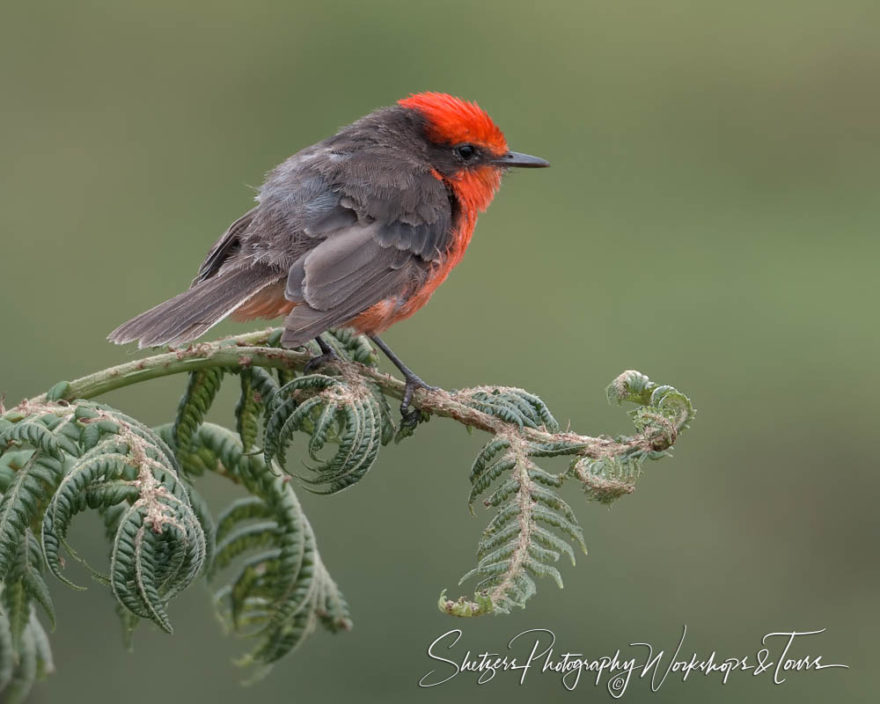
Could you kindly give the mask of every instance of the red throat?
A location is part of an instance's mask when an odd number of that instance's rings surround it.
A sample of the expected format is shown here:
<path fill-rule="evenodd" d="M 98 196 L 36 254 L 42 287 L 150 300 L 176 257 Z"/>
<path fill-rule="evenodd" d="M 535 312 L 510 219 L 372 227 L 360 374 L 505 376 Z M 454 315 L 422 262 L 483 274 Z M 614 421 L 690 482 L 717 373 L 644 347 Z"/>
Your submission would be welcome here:
<path fill-rule="evenodd" d="M 448 179 L 447 181 L 453 190 L 463 210 L 474 215 L 485 210 L 491 202 L 501 183 L 501 170 L 492 166 L 483 166 L 476 169 L 463 171 Z"/>

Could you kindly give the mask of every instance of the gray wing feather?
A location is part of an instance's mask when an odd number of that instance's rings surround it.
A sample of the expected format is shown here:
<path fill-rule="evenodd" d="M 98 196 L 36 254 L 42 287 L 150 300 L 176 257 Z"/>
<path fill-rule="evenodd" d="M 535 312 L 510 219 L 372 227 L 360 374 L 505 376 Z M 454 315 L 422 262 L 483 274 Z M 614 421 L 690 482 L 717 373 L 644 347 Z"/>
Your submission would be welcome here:
<path fill-rule="evenodd" d="M 303 299 L 312 307 L 321 310 L 328 310 L 343 303 L 352 296 L 359 295 L 369 289 L 373 281 L 390 269 L 399 269 L 411 259 L 410 253 L 388 249 L 375 240 L 375 226 L 352 228 L 324 241 L 304 258 Z"/>
<path fill-rule="evenodd" d="M 321 334 L 330 328 L 347 323 L 368 308 L 392 295 L 406 286 L 410 276 L 405 269 L 388 268 L 370 281 L 368 285 L 361 288 L 356 297 L 349 297 L 339 305 L 329 310 L 318 310 L 304 303 L 295 307 L 285 320 L 285 329 L 282 339 L 282 344 L 287 347 L 299 346 Z"/>
<path fill-rule="evenodd" d="M 287 299 L 321 311 L 331 311 L 339 306 L 348 309 L 347 301 L 355 297 L 364 309 L 384 298 L 403 292 L 401 287 L 390 289 L 385 286 L 391 282 L 403 282 L 425 268 L 414 261 L 412 253 L 383 246 L 375 237 L 375 226 L 356 226 L 326 240 L 298 260 L 289 271 L 285 295 Z M 392 277 L 386 276 L 389 272 L 399 272 L 406 270 Z"/>
<path fill-rule="evenodd" d="M 110 334 L 109 339 L 118 345 L 137 340 L 141 348 L 169 344 L 179 344 L 191 341 L 222 320 L 254 294 L 266 287 L 282 280 L 283 274 L 276 269 L 261 265 L 249 265 L 224 269 L 220 274 L 198 282 L 191 288 L 125 323 Z"/>
<path fill-rule="evenodd" d="M 216 274 L 224 263 L 241 248 L 241 237 L 251 225 L 258 208 L 255 207 L 236 220 L 214 244 L 200 267 L 193 284 L 203 281 Z"/>
<path fill-rule="evenodd" d="M 328 238 L 296 262 L 288 274 L 285 296 L 298 304 L 288 316 L 285 322 L 284 345 L 301 344 L 331 327 L 345 323 L 378 302 L 396 296 L 404 300 L 409 289 L 425 279 L 428 269 L 427 263 L 420 261 L 410 252 L 383 245 L 376 236 L 377 224 L 366 226 L 355 226 Z"/>

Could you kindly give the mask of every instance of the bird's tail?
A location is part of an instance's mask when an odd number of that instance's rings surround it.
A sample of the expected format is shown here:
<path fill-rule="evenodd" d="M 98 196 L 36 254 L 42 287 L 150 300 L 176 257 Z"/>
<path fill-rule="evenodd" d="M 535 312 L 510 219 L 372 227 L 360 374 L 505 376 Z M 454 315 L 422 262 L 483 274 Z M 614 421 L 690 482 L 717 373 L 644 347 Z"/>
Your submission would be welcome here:
<path fill-rule="evenodd" d="M 265 288 L 283 279 L 283 274 L 274 268 L 249 262 L 248 266 L 222 271 L 213 277 L 197 283 L 190 289 L 124 323 L 108 336 L 109 341 L 119 344 L 137 341 L 140 348 L 170 344 L 177 345 L 186 343 L 196 339 Z"/>

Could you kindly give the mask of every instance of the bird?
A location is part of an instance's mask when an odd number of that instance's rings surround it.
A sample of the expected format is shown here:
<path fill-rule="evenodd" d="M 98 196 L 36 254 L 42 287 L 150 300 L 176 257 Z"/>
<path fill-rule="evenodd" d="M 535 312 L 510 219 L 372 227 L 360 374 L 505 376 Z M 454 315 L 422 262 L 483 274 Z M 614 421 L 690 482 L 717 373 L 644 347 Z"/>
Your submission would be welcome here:
<path fill-rule="evenodd" d="M 137 341 L 140 348 L 190 343 L 226 317 L 241 321 L 284 316 L 281 346 L 294 349 L 316 339 L 322 354 L 310 361 L 312 368 L 335 359 L 333 350 L 320 335 L 332 328 L 348 326 L 369 337 L 401 372 L 406 382 L 401 411 L 405 420 L 412 421 L 411 399 L 416 388 L 433 389 L 401 361 L 379 336 L 393 324 L 407 318 L 423 307 L 461 259 L 470 244 L 478 216 L 490 205 L 508 168 L 546 168 L 550 163 L 541 158 L 509 150 L 503 132 L 477 103 L 435 91 L 411 94 L 390 106 L 375 110 L 322 141 L 301 150 L 269 172 L 256 197 L 257 205 L 232 223 L 210 249 L 189 289 L 120 325 L 107 338 L 118 345 Z"/>

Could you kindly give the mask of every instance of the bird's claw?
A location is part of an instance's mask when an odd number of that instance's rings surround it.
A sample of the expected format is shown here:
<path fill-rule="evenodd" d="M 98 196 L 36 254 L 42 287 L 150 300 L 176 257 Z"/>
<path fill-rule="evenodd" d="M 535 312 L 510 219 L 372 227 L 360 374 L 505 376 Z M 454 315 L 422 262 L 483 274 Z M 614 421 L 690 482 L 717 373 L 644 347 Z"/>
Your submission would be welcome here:
<path fill-rule="evenodd" d="M 304 366 L 303 371 L 305 374 L 309 374 L 328 364 L 339 361 L 339 357 L 332 349 L 321 354 L 311 358 Z"/>
<path fill-rule="evenodd" d="M 411 403 L 414 392 L 418 387 L 430 391 L 437 390 L 438 387 L 431 386 L 415 375 L 407 375 L 403 398 L 400 408 L 401 416 L 401 429 L 409 431 L 414 430 L 417 425 L 428 418 L 419 408 L 411 408 Z"/>

